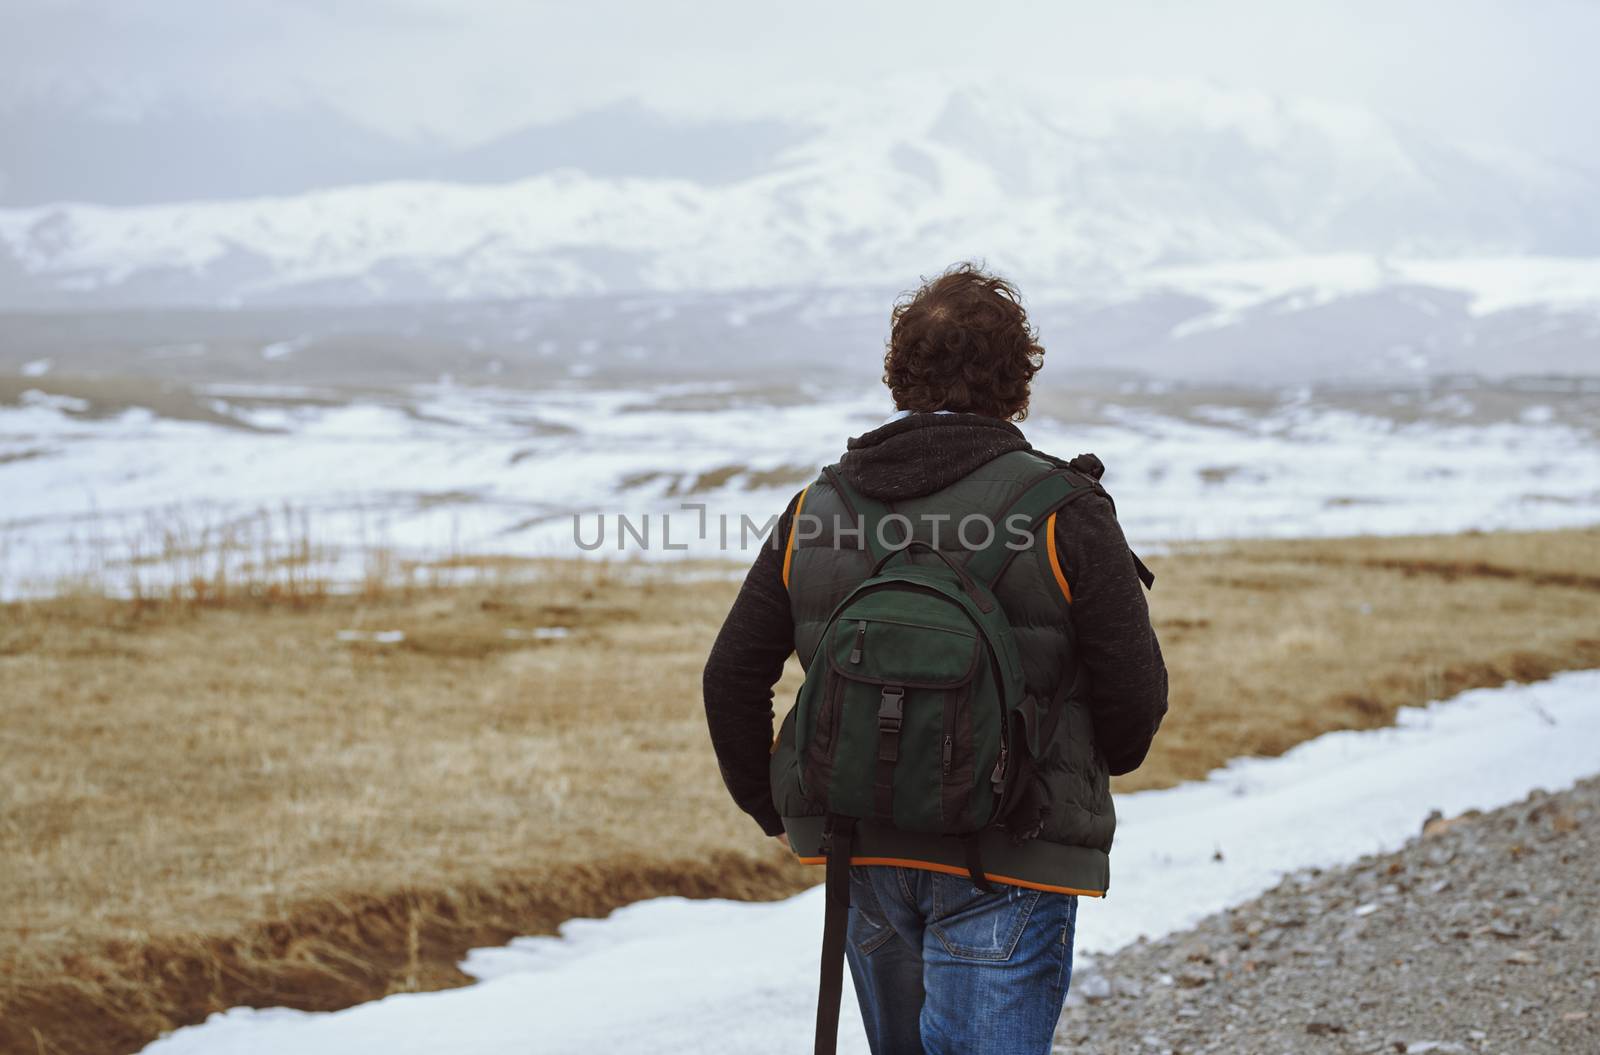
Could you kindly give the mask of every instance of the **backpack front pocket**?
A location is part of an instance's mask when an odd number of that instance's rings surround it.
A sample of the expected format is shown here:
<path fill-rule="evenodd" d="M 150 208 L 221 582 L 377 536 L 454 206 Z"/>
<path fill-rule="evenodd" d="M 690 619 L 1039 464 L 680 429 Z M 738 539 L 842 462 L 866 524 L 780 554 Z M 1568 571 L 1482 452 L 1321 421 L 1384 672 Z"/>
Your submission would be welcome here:
<path fill-rule="evenodd" d="M 993 819 L 1006 771 L 1008 671 L 975 602 L 923 580 L 868 583 L 835 610 L 813 651 L 797 704 L 797 765 L 806 803 L 815 812 L 876 821 L 903 831 L 963 835 L 977 831 Z"/>
<path fill-rule="evenodd" d="M 916 622 L 876 613 L 869 599 L 852 607 L 849 616 L 835 621 L 825 645 L 829 670 L 852 680 L 920 688 L 944 688 L 971 680 L 983 652 L 976 631 L 956 612 L 954 619 L 939 612 L 919 612 Z"/>
<path fill-rule="evenodd" d="M 863 605 L 836 622 L 826 646 L 828 670 L 806 758 L 806 787 L 830 812 L 879 820 L 909 831 L 949 831 L 975 828 L 973 730 L 970 706 L 972 684 L 983 670 L 981 642 L 974 631 L 951 620 L 884 619 Z"/>

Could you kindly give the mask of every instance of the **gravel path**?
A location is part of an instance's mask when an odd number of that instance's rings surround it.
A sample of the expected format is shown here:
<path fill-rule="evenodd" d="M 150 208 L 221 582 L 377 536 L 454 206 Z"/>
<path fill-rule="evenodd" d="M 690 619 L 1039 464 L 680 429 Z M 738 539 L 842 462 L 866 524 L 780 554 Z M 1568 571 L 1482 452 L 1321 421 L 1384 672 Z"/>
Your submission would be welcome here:
<path fill-rule="evenodd" d="M 1153 943 L 1141 942 L 1097 962 L 1081 961 L 1057 1036 L 1057 1052 L 1145 1055 L 1332 1053 L 1476 1053 L 1600 1055 L 1600 777 L 1555 795 L 1543 793 L 1491 813 L 1429 822 L 1420 837 L 1396 854 L 1365 858 L 1346 869 L 1298 874 L 1249 904 L 1208 918 L 1192 930 Z"/>

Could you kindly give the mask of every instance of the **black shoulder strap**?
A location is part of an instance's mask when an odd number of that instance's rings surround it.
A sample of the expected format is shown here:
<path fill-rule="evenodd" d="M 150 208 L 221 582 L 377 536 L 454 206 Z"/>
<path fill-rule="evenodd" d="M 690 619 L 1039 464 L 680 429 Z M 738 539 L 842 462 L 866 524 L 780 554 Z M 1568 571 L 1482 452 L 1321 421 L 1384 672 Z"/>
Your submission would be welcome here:
<path fill-rule="evenodd" d="M 1069 502 L 1090 493 L 1100 494 L 1110 502 L 1115 516 L 1115 503 L 1099 481 L 1105 467 L 1094 454 L 1082 454 L 1068 463 L 1056 462 L 1057 467 L 1035 478 L 997 520 L 995 533 L 986 545 L 970 554 L 966 565 L 971 575 L 992 586 L 1020 551 L 1013 546 L 1019 539 L 1016 525 L 1023 537 L 1030 537 L 1050 515 Z M 1154 574 L 1130 548 L 1129 553 L 1138 576 L 1147 590 L 1153 588 Z M 1013 519 L 1025 515 L 1027 520 Z"/>
<path fill-rule="evenodd" d="M 890 515 L 890 510 L 883 503 L 861 494 L 845 482 L 835 465 L 824 467 L 823 475 L 838 494 L 847 511 L 856 522 L 856 530 L 860 532 L 859 547 L 869 550 L 874 565 L 878 564 L 896 548 L 886 544 L 881 535 L 880 526 L 884 518 Z"/>
<path fill-rule="evenodd" d="M 970 575 L 991 586 L 1017 553 L 1028 548 L 1031 535 L 1053 511 L 1083 493 L 1089 493 L 1099 485 L 1071 468 L 1053 468 L 1035 477 L 1015 499 L 996 516 L 985 544 L 973 550 L 965 562 Z"/>
<path fill-rule="evenodd" d="M 1137 575 L 1147 590 L 1153 589 L 1155 578 L 1154 574 L 1131 548 L 1129 552 L 1135 566 Z"/>
<path fill-rule="evenodd" d="M 834 1055 L 837 1043 L 850 898 L 850 864 L 854 846 L 855 818 L 830 815 L 825 824 L 825 852 L 826 856 L 824 929 L 822 947 L 814 1048 L 815 1055 Z"/>

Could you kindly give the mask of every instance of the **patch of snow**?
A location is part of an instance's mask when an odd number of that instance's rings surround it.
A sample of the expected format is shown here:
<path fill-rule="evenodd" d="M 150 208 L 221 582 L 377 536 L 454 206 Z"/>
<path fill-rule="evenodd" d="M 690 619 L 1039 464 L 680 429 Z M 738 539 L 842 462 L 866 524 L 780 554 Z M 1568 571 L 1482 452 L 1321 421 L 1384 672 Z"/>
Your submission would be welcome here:
<path fill-rule="evenodd" d="M 504 638 L 512 640 L 558 640 L 570 636 L 570 628 L 562 626 L 527 628 L 507 628 L 502 631 Z"/>
<path fill-rule="evenodd" d="M 1237 760 L 1201 782 L 1121 797 L 1110 897 L 1080 902 L 1077 943 L 1088 954 L 1110 952 L 1142 935 L 1159 937 L 1260 893 L 1288 874 L 1312 867 L 1326 868 L 1401 846 L 1433 808 L 1450 814 L 1505 805 L 1538 788 L 1556 790 L 1600 770 L 1600 670 L 1564 673 L 1544 682 L 1469 691 L 1451 700 L 1401 712 L 1394 728 L 1327 734 L 1277 757 Z M 442 1050 L 497 1055 L 605 1052 L 708 1055 L 810 1051 L 822 913 L 821 887 L 781 902 L 760 903 L 662 898 L 630 905 L 601 920 L 570 920 L 556 937 L 523 937 L 502 948 L 474 950 L 461 966 L 480 983 L 444 992 L 403 994 L 329 1014 L 234 1008 L 146 1047 L 146 1055 L 431 1055 Z M 851 987 L 846 986 L 839 1051 L 866 1052 Z"/>
<path fill-rule="evenodd" d="M 346 642 L 366 642 L 382 644 L 395 644 L 403 642 L 405 638 L 404 631 L 398 630 L 368 631 L 355 629 L 342 629 L 337 632 L 337 639 Z"/>
<path fill-rule="evenodd" d="M 20 375 L 27 377 L 38 377 L 43 376 L 49 372 L 52 366 L 52 360 L 48 358 L 41 358 L 24 362 L 20 368 Z"/>
<path fill-rule="evenodd" d="M 75 416 L 88 402 L 34 392 L 17 405 L 0 407 L 0 444 L 49 453 L 0 465 L 0 526 L 16 564 L 42 583 L 123 558 L 126 547 L 156 522 L 193 529 L 260 523 L 264 531 L 291 507 L 320 551 L 351 566 L 322 571 L 359 579 L 361 551 L 375 545 L 424 560 L 444 553 L 608 557 L 622 553 L 649 559 L 751 557 L 767 526 L 815 469 L 837 459 L 844 437 L 865 432 L 888 416 L 882 392 L 841 388 L 777 406 L 710 386 L 699 392 L 727 399 L 690 414 L 672 408 L 672 398 L 694 387 L 498 389 L 455 385 L 333 403 L 328 392 L 248 386 L 210 386 L 236 420 L 264 431 L 162 417 L 137 407 L 101 420 Z M 1552 528 L 1600 522 L 1600 464 L 1591 435 L 1557 420 L 1478 420 L 1477 400 L 1454 392 L 1429 401 L 1426 417 L 1411 423 L 1291 398 L 1264 409 L 1210 405 L 1189 416 L 1102 404 L 1097 425 L 1035 415 L 1024 428 L 1031 443 L 1050 452 L 1093 450 L 1103 458 L 1124 528 L 1137 547 L 1196 539 Z M 623 516 L 646 535 L 647 549 L 617 531 Z M 86 523 L 105 546 L 86 553 Z M 251 403 L 250 396 L 282 396 L 282 402 Z"/>
<path fill-rule="evenodd" d="M 47 408 L 55 410 L 80 413 L 89 409 L 91 405 L 87 400 L 63 394 L 46 393 L 36 389 L 27 389 L 20 394 L 19 400 L 24 406 Z"/>
<path fill-rule="evenodd" d="M 303 349 L 310 343 L 308 337 L 298 337 L 293 339 L 269 343 L 262 348 L 260 354 L 262 359 L 270 361 L 288 358 L 298 351 Z"/>

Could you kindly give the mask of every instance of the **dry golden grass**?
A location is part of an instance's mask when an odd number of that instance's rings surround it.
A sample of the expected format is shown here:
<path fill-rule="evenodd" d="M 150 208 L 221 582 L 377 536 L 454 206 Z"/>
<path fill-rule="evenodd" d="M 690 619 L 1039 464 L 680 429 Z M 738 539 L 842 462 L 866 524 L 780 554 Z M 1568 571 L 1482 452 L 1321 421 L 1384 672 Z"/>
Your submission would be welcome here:
<path fill-rule="evenodd" d="M 493 585 L 341 595 L 123 602 L 81 596 L 0 608 L 0 905 L 0 1051 L 130 1051 L 165 1029 L 237 1002 L 331 1008 L 394 990 L 460 983 L 453 961 L 465 950 L 658 893 L 776 897 L 818 877 L 783 860 L 725 797 L 707 741 L 698 690 L 702 660 L 736 587 L 737 570 L 535 563 Z M 1476 686 L 1600 663 L 1600 531 L 1539 534 L 1195 545 L 1153 563 L 1160 579 L 1151 601 L 1172 672 L 1172 711 L 1145 769 L 1118 784 L 1123 792 L 1196 777 L 1237 754 L 1274 753 L 1327 730 L 1385 724 L 1397 708 Z M 401 642 L 351 639 L 350 632 L 401 631 Z M 779 693 L 783 707 L 798 681 L 792 669 Z M 538 637 L 539 627 L 566 627 L 565 637 Z"/>
<path fill-rule="evenodd" d="M 1563 669 L 1600 666 L 1600 530 L 1380 539 L 1303 540 L 1195 545 L 1156 563 L 1160 580 L 1151 601 L 1171 675 L 1170 714 L 1143 769 L 1116 782 L 1116 791 L 1132 791 L 1200 777 L 1231 756 L 1278 753 L 1324 731 L 1387 725 L 1398 708 L 1509 680 L 1534 680 Z"/>

